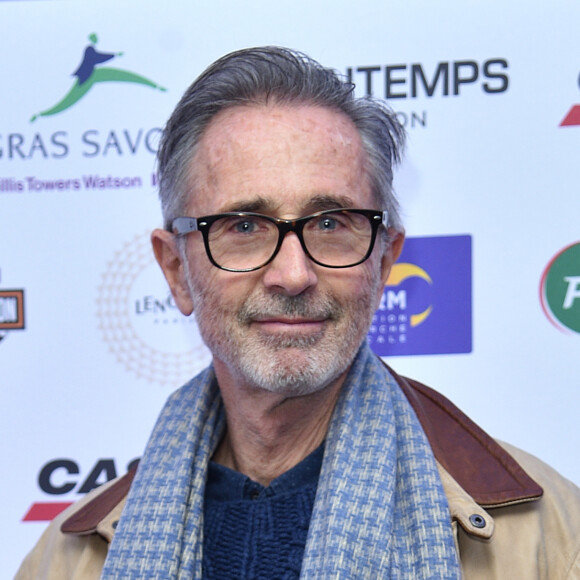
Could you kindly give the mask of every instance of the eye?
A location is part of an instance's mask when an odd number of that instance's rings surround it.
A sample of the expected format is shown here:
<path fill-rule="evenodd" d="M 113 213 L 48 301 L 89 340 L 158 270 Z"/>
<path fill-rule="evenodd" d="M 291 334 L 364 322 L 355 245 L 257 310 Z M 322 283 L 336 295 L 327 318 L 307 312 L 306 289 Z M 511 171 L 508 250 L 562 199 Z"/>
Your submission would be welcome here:
<path fill-rule="evenodd" d="M 326 216 L 321 218 L 318 222 L 318 226 L 320 230 L 325 231 L 334 231 L 339 225 L 338 220 L 333 217 Z"/>
<path fill-rule="evenodd" d="M 232 228 L 236 233 L 240 233 L 247 234 L 252 233 L 256 231 L 258 227 L 256 221 L 248 219 L 242 219 L 244 220 L 239 220 L 234 223 Z"/>
<path fill-rule="evenodd" d="M 312 221 L 312 228 L 319 233 L 341 233 L 345 228 L 349 230 L 351 226 L 348 214 L 342 213 L 332 213 L 323 215 Z"/>

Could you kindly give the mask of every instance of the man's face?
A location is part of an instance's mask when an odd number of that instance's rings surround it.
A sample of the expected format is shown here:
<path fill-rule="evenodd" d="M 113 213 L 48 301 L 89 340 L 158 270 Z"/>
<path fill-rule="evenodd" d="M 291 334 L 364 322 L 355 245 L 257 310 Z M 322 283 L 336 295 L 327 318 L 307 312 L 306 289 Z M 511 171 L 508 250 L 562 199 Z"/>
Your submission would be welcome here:
<path fill-rule="evenodd" d="M 345 374 L 367 332 L 393 260 L 392 249 L 384 255 L 380 237 L 370 258 L 358 266 L 342 269 L 330 269 L 315 264 L 305 255 L 295 234 L 287 235 L 278 254 L 270 264 L 254 272 L 236 273 L 222 271 L 211 264 L 205 253 L 201 234 L 193 233 L 187 237 L 183 275 L 185 289 L 177 301 L 184 313 L 195 312 L 201 335 L 213 354 L 218 380 L 293 396 L 317 392 Z M 321 210 L 343 207 L 381 209 L 373 195 L 364 169 L 364 154 L 357 130 L 346 115 L 316 106 L 233 107 L 220 113 L 208 127 L 189 166 L 188 188 L 191 194 L 187 215 L 195 217 L 233 211 L 251 211 L 287 219 L 302 217 Z"/>

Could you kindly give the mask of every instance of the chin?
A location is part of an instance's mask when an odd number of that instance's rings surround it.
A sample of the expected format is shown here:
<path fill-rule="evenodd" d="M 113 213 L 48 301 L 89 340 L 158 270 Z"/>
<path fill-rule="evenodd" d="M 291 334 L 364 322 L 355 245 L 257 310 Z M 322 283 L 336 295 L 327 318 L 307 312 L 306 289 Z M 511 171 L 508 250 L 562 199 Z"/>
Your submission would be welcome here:
<path fill-rule="evenodd" d="M 237 370 L 251 387 L 290 397 L 302 396 L 316 393 L 326 388 L 342 375 L 351 362 L 344 357 L 343 353 L 338 353 L 335 347 L 332 351 L 316 348 L 311 345 L 292 346 L 278 349 L 273 353 L 247 351 L 240 359 Z"/>

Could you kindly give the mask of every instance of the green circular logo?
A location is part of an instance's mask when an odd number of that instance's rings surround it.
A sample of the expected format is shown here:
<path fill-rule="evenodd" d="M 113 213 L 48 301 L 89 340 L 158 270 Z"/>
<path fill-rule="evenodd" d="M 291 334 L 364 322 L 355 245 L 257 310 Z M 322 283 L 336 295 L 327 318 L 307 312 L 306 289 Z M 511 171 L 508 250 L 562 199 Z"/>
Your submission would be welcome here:
<path fill-rule="evenodd" d="M 580 333 L 580 242 L 576 242 L 562 250 L 552 258 L 543 273 L 540 286 L 540 294 L 542 307 L 546 315 L 557 328 L 566 332 Z"/>

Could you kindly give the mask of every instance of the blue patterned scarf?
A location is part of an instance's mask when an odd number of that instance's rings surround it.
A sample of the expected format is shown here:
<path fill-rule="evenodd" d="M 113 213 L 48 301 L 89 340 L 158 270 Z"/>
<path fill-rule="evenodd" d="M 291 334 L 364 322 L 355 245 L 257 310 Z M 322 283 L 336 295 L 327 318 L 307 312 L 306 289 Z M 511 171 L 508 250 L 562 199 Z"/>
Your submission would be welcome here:
<path fill-rule="evenodd" d="M 392 377 L 366 344 L 358 354 L 344 386 L 332 418 L 325 445 L 325 452 L 300 577 L 311 579 L 456 579 L 461 577 L 447 504 L 431 449 L 413 411 Z M 224 431 L 225 423 L 223 409 L 211 366 L 170 397 L 157 422 L 142 460 L 106 561 L 102 578 L 123 580 L 151 578 L 186 580 L 202 578 L 203 493 L 208 462 Z"/>

